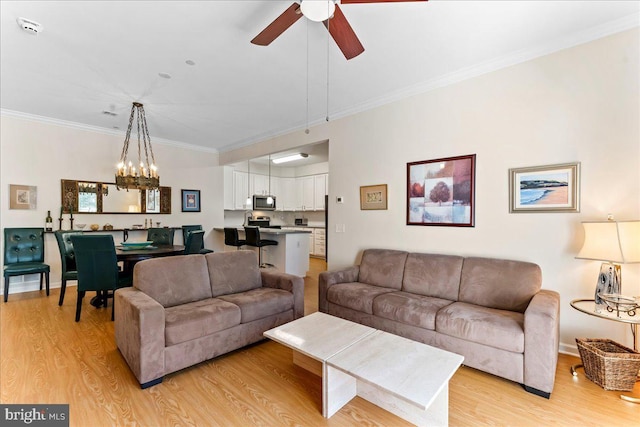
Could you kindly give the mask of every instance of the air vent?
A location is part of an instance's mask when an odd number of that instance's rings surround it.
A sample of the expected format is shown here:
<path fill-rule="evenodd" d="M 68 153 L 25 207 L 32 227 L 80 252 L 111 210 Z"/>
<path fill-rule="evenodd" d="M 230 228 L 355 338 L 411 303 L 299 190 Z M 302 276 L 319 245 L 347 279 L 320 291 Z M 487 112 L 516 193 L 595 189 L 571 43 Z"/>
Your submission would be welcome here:
<path fill-rule="evenodd" d="M 25 18 L 19 17 L 17 20 L 18 25 L 25 31 L 31 34 L 36 35 L 43 31 L 42 25 L 34 21 Z"/>
<path fill-rule="evenodd" d="M 111 111 L 103 110 L 102 113 L 104 115 L 113 116 L 117 116 L 117 113 Z"/>

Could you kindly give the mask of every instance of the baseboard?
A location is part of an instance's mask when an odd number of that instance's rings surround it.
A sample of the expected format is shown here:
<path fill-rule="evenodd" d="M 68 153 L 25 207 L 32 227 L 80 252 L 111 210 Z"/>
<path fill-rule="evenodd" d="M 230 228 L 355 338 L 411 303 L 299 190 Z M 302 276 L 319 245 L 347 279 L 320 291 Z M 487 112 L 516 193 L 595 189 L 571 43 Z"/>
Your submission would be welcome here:
<path fill-rule="evenodd" d="M 40 287 L 39 277 L 37 280 L 26 281 L 22 282 L 10 282 L 9 289 L 9 295 L 26 292 L 39 291 Z M 61 282 L 54 282 L 50 281 L 50 289 L 61 288 Z M 0 289 L 0 294 L 4 294 L 4 284 Z M 71 285 L 68 281 L 67 285 L 68 289 Z M 44 280 L 43 283 L 43 291 L 45 287 Z M 73 286 L 75 286 L 75 282 L 73 282 Z"/>
<path fill-rule="evenodd" d="M 570 344 L 560 343 L 559 348 L 559 353 L 563 354 L 572 355 L 570 356 L 580 357 L 579 352 L 576 345 L 574 344 Z"/>

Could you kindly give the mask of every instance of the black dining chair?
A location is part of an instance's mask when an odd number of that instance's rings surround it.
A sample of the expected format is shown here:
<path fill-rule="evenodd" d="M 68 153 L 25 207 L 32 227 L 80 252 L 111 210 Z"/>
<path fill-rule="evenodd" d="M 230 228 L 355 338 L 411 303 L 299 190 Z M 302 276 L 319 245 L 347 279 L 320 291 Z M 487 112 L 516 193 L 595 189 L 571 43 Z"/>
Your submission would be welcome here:
<path fill-rule="evenodd" d="M 186 251 L 188 234 L 193 231 L 199 231 L 203 230 L 201 225 L 183 225 L 182 228 L 183 237 L 183 241 L 185 246 L 185 253 Z M 208 253 L 212 253 L 214 251 L 204 248 L 204 232 L 203 234 L 203 238 L 200 244 L 200 247 L 196 253 L 204 254 Z"/>
<path fill-rule="evenodd" d="M 153 245 L 168 246 L 172 246 L 174 243 L 174 228 L 148 228 L 147 241 L 152 241 Z"/>
<path fill-rule="evenodd" d="M 60 253 L 61 261 L 61 289 L 59 299 L 59 306 L 63 305 L 66 290 L 67 280 L 77 280 L 78 278 L 74 249 L 70 237 L 73 235 L 81 235 L 83 231 L 67 231 L 59 230 L 54 232 Z"/>
<path fill-rule="evenodd" d="M 224 236 L 225 240 L 224 241 L 225 245 L 231 246 L 235 246 L 239 250 L 243 246 L 247 244 L 246 240 L 239 238 L 238 228 L 226 227 L 224 229 Z"/>
<path fill-rule="evenodd" d="M 201 249 L 203 245 L 204 237 L 204 230 L 196 230 L 188 232 L 186 240 L 185 245 L 184 255 L 197 254 L 202 254 L 214 252 L 207 249 Z"/>
<path fill-rule="evenodd" d="M 119 270 L 113 237 L 109 235 L 72 235 L 70 238 L 74 248 L 78 277 L 76 312 L 75 321 L 79 322 L 81 313 L 82 303 L 86 291 L 97 291 L 102 302 L 106 307 L 108 298 L 112 297 L 115 290 L 122 287 L 131 286 L 133 279 L 129 276 L 124 276 Z M 112 321 L 114 318 L 114 311 L 112 306 Z"/>
<path fill-rule="evenodd" d="M 46 295 L 49 296 L 50 290 L 50 282 L 49 278 L 50 266 L 44 263 L 44 228 L 4 228 L 4 264 L 3 268 L 4 284 L 4 303 L 8 300 L 10 277 L 21 276 L 32 274 L 40 274 L 40 290 L 42 290 L 43 282 L 43 276 L 46 280 Z"/>
<path fill-rule="evenodd" d="M 258 248 L 259 256 L 259 268 L 272 267 L 272 264 L 262 263 L 262 248 L 266 246 L 271 246 L 278 245 L 278 242 L 274 240 L 264 239 L 260 239 L 260 234 L 259 227 L 249 226 L 244 226 L 245 231 L 246 245 L 256 247 Z"/>

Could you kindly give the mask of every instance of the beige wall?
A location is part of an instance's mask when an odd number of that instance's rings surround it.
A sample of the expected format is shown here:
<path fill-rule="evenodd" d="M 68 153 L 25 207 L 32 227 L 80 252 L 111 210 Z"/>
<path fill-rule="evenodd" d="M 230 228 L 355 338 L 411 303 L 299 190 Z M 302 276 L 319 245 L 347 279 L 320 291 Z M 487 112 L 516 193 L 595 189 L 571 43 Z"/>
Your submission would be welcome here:
<path fill-rule="evenodd" d="M 1 168 L 0 189 L 1 196 L 0 207 L 2 228 L 27 226 L 44 227 L 44 221 L 48 209 L 54 218 L 54 230 L 59 226 L 57 220 L 61 204 L 60 179 L 72 179 L 114 182 L 115 167 L 121 153 L 124 136 L 104 133 L 3 115 L 0 120 L 0 164 Z M 223 180 L 222 167 L 218 167 L 218 153 L 196 151 L 154 142 L 153 147 L 161 179 L 161 185 L 172 187 L 172 215 L 92 214 L 74 214 L 76 223 L 99 224 L 111 223 L 116 228 L 129 227 L 134 224 L 143 224 L 146 218 L 152 218 L 154 222 L 159 221 L 164 225 L 179 227 L 184 224 L 202 224 L 206 231 L 206 245 L 213 248 L 212 228 L 223 222 Z M 37 210 L 10 210 L 8 192 L 10 184 L 38 186 Z M 52 266 L 51 279 L 53 288 L 60 285 L 60 259 L 54 236 L 47 234 L 45 244 L 45 261 Z M 201 213 L 181 213 L 181 189 L 201 189 Z M 37 289 L 37 283 L 27 280 L 24 284 L 19 277 L 18 282 L 10 287 L 10 292 Z M 130 240 L 143 240 L 147 237 L 143 231 L 130 234 Z M 117 244 L 122 241 L 122 233 L 114 233 L 114 239 Z M 182 241 L 182 233 L 176 229 L 176 244 Z M 130 155 L 137 157 L 136 148 L 130 146 Z M 67 229 L 69 215 L 64 216 Z M 27 276 L 31 279 L 38 276 Z"/>
<path fill-rule="evenodd" d="M 501 257 L 536 262 L 543 268 L 544 287 L 561 293 L 561 350 L 575 351 L 575 337 L 606 337 L 631 345 L 631 337 L 626 325 L 597 319 L 575 311 L 568 304 L 573 299 L 593 296 L 599 263 L 574 258 L 582 242 L 581 220 L 604 220 L 609 212 L 619 219 L 640 219 L 639 33 L 637 28 L 371 110 L 330 122 L 305 134 L 301 131 L 263 142 L 250 148 L 252 154 L 265 154 L 274 148 L 282 149 L 329 138 L 330 209 L 328 229 L 329 268 L 339 268 L 357 262 L 362 249 L 373 247 L 395 248 L 424 252 Z M 476 224 L 474 228 L 406 226 L 406 163 L 465 154 L 477 154 L 476 187 Z M 582 165 L 581 213 L 510 214 L 508 210 L 508 168 L 578 161 Z M 388 183 L 389 209 L 385 211 L 359 211 L 359 186 Z M 623 265 L 624 294 L 640 295 L 640 265 Z M 336 224 L 345 224 L 345 233 L 335 233 Z M 344 204 L 335 204 L 335 196 L 344 196 Z M 222 154 L 221 158 L 232 158 L 240 152 Z"/>

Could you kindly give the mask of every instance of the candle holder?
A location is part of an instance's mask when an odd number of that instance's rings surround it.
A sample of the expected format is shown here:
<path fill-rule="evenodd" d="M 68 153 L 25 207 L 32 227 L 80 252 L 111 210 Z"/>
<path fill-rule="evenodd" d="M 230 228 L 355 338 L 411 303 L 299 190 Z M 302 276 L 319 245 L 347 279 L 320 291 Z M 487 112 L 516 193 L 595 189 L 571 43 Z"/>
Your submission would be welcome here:
<path fill-rule="evenodd" d="M 70 218 L 70 230 L 73 230 L 73 226 L 74 218 Z"/>
<path fill-rule="evenodd" d="M 59 219 L 58 217 L 59 225 L 59 230 L 62 230 L 62 223 L 63 219 L 61 216 Z"/>

